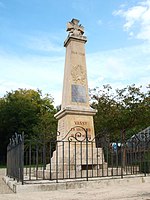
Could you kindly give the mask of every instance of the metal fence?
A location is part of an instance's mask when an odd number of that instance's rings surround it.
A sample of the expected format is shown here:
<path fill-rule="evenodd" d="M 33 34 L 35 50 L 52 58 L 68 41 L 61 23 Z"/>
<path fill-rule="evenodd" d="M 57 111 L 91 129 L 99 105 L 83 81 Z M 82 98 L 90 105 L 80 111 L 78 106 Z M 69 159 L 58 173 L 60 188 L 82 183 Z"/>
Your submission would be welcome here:
<path fill-rule="evenodd" d="M 7 175 L 23 183 L 21 184 L 43 180 L 49 180 L 58 182 L 61 180 L 70 179 L 77 179 L 88 180 L 93 178 L 118 176 L 122 178 L 128 175 L 147 175 L 150 171 L 150 138 L 144 132 L 142 138 L 135 134 L 130 140 L 126 140 L 124 131 L 121 132 L 120 140 L 116 142 L 111 142 L 109 135 L 105 132 L 99 134 L 94 138 L 90 138 L 87 130 L 82 127 L 77 127 L 80 129 L 75 134 L 71 134 L 71 129 L 64 138 L 57 139 L 61 137 L 58 136 L 56 141 L 46 141 L 32 140 L 24 141 L 23 137 L 17 135 L 10 140 L 7 151 Z"/>
<path fill-rule="evenodd" d="M 23 185 L 24 177 L 24 137 L 23 133 L 22 135 L 15 133 L 11 139 L 10 138 L 10 142 L 7 147 L 7 175 L 12 178 L 16 179 L 17 181 L 21 181 Z"/>

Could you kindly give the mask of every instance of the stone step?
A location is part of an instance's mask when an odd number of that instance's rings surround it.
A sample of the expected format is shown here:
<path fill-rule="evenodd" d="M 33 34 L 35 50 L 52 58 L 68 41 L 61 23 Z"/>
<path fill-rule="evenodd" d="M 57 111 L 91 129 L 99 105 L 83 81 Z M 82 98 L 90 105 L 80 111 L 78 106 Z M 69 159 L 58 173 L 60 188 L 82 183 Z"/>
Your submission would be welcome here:
<path fill-rule="evenodd" d="M 3 178 L 6 174 L 6 169 L 0 169 L 0 194 L 9 194 L 14 192 L 6 185 L 6 184 L 3 180 Z"/>

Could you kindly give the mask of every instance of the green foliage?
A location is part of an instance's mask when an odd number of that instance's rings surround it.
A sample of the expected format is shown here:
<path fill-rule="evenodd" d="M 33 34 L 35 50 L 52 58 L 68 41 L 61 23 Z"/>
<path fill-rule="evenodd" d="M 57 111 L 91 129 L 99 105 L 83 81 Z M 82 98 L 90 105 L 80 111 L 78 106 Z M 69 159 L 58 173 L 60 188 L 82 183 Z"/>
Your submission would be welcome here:
<path fill-rule="evenodd" d="M 42 138 L 46 139 L 47 138 L 42 136 L 48 134 L 48 139 L 54 138 L 54 132 L 56 135 L 56 120 L 54 119 L 54 115 L 56 112 L 53 105 L 53 100 L 51 96 L 47 94 L 43 98 L 42 92 L 39 90 L 35 91 L 35 90 L 20 89 L 18 90 L 9 92 L 2 98 L 0 98 L 0 139 L 1 143 L 0 150 L 1 154 L 4 155 L 6 151 L 6 147 L 9 141 L 9 138 L 16 132 L 21 134 L 24 130 L 25 136 L 25 137 L 28 136 L 28 138 L 36 138 L 34 137 Z"/>
<path fill-rule="evenodd" d="M 54 113 L 55 115 L 56 111 L 53 106 L 49 100 L 50 99 L 48 95 L 43 99 L 44 103 L 43 105 L 40 109 L 39 120 L 37 124 L 35 125 L 33 129 L 36 134 L 35 137 L 40 139 L 41 141 L 45 142 L 51 140 L 55 140 L 56 138 L 57 122 L 55 118 L 54 117 Z"/>
<path fill-rule="evenodd" d="M 120 132 L 122 131 L 126 131 L 126 135 L 128 138 L 130 137 L 136 132 L 149 126 L 150 124 L 150 86 L 147 87 L 147 91 L 145 93 L 141 91 L 143 87 L 136 87 L 135 85 L 127 86 L 126 88 L 113 90 L 111 86 L 109 85 L 105 85 L 104 87 L 103 85 L 103 90 L 96 88 L 90 91 L 91 101 L 92 107 L 98 111 L 95 117 L 94 116 L 95 128 L 96 133 L 103 131 L 107 132 L 111 135 L 111 139 L 114 140 L 118 139 L 120 136 Z"/>

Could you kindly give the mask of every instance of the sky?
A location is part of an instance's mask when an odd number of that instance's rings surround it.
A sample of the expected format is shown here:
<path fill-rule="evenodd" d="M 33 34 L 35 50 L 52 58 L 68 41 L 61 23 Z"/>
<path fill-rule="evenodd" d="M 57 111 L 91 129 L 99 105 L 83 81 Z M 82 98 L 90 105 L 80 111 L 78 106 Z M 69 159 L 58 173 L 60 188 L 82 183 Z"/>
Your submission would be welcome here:
<path fill-rule="evenodd" d="M 86 50 L 86 59 L 88 78 L 88 84 L 89 88 L 100 87 L 109 83 L 114 89 L 123 88 L 129 85 L 134 84 L 145 87 L 150 83 L 150 0 L 54 0 L 0 0 L 0 97 L 3 97 L 6 93 L 19 88 L 28 89 L 38 89 L 42 90 L 43 94 L 50 93 L 54 99 L 55 105 L 61 105 L 65 56 L 65 51 L 64 42 L 67 37 L 66 24 L 74 18 L 79 19 L 85 30 L 85 35 L 88 41 L 85 46 Z"/>

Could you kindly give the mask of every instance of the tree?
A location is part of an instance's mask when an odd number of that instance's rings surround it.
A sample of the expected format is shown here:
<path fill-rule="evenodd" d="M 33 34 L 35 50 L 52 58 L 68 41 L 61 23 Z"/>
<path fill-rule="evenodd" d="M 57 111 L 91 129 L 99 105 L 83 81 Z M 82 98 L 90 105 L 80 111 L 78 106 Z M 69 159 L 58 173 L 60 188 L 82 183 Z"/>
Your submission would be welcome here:
<path fill-rule="evenodd" d="M 95 130 L 96 134 L 98 134 L 101 132 L 106 132 L 108 133 L 113 132 L 114 128 L 115 128 L 114 124 L 117 110 L 117 106 L 116 102 L 114 98 L 114 94 L 113 93 L 111 94 L 112 87 L 109 85 L 104 85 L 102 90 L 101 91 L 98 87 L 92 90 L 90 90 L 90 95 L 92 103 L 91 106 L 95 109 L 97 110 L 97 114 L 94 116 Z"/>
<path fill-rule="evenodd" d="M 118 139 L 120 136 L 120 131 L 126 131 L 127 137 L 131 137 L 132 134 L 139 131 L 142 129 L 146 128 L 150 123 L 150 94 L 149 87 L 148 85 L 147 90 L 145 93 L 141 91 L 142 87 L 136 87 L 135 85 L 127 86 L 126 88 L 113 90 L 111 86 L 109 85 L 105 85 L 104 87 L 103 85 L 103 90 L 96 88 L 90 91 L 90 94 L 93 108 L 97 109 L 98 112 L 94 118 L 95 126 L 95 130 L 97 134 L 104 131 L 110 134 L 111 134 L 111 139 L 114 140 Z"/>
<path fill-rule="evenodd" d="M 35 90 L 20 89 L 18 90 L 12 91 L 7 93 L 3 98 L 0 98 L 0 141 L 2 141 L 0 148 L 1 155 L 6 154 L 6 148 L 9 141 L 9 138 L 16 132 L 21 134 L 24 130 L 25 135 L 29 138 L 31 138 L 35 137 L 40 134 L 39 133 L 39 129 L 41 134 L 42 134 L 47 131 L 51 138 L 51 134 L 55 132 L 56 134 L 56 120 L 54 119 L 54 115 L 56 112 L 53 105 L 53 98 L 49 95 L 48 94 L 43 97 L 42 92 L 39 90 L 35 91 Z M 37 133 L 35 127 L 37 127 Z M 48 132 L 48 127 L 50 128 Z M 45 120 L 46 126 L 44 123 Z M 47 126 L 47 128 L 44 127 Z"/>
<path fill-rule="evenodd" d="M 51 101 L 51 97 L 47 94 L 43 99 L 43 104 L 40 108 L 39 118 L 38 122 L 33 128 L 35 134 L 34 135 L 35 138 L 45 142 L 48 141 L 57 139 L 56 138 L 57 121 L 54 117 L 54 114 L 56 114 L 56 109 L 54 109 L 54 108 Z"/>

